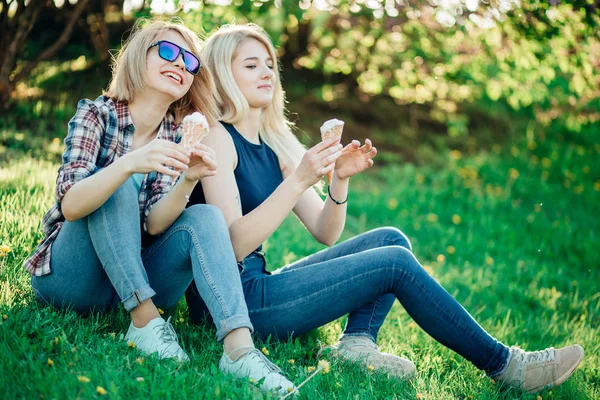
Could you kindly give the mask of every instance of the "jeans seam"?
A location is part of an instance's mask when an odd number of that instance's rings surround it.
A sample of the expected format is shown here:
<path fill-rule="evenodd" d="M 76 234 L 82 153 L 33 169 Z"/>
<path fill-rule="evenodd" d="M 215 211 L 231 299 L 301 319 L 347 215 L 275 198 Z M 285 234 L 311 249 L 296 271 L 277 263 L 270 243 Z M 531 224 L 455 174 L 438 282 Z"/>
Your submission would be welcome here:
<path fill-rule="evenodd" d="M 118 258 L 116 254 L 116 251 L 112 237 L 113 236 L 107 233 L 107 236 L 110 247 L 112 253 L 113 259 L 118 267 L 121 271 L 123 276 L 127 279 L 128 287 L 133 289 L 134 285 L 129 276 L 129 274 L 125 273 L 120 262 L 118 262 Z M 108 222 L 106 216 L 106 209 L 102 206 L 100 210 L 101 211 L 102 221 L 103 225 L 107 232 L 109 232 L 108 227 Z M 146 284 L 149 285 L 146 278 Z M 137 288 L 134 288 L 134 293 Z M 131 296 L 126 297 L 130 298 Z"/>
<path fill-rule="evenodd" d="M 262 312 L 267 309 L 271 310 L 275 310 L 281 308 L 285 308 L 295 304 L 306 299 L 314 296 L 319 295 L 325 291 L 329 291 L 334 289 L 344 284 L 345 284 L 346 280 L 342 281 L 338 281 L 335 285 L 324 288 L 316 292 L 311 293 L 309 296 L 305 296 L 299 299 L 295 299 L 291 301 L 284 303 L 280 303 L 267 307 L 263 307 L 259 309 L 249 310 L 250 314 L 258 312 Z M 349 279 L 357 279 L 370 274 L 377 273 L 377 269 L 371 269 L 366 271 L 361 274 L 350 277 Z M 392 267 L 386 266 L 381 269 L 389 269 L 393 272 L 396 270 Z M 266 276 L 258 279 L 268 279 L 268 276 Z"/>
<path fill-rule="evenodd" d="M 373 336 L 371 332 L 371 328 L 372 322 L 374 318 L 382 296 L 379 296 L 376 300 L 372 310 L 372 313 L 367 326 L 367 329 L 370 336 Z"/>
<path fill-rule="evenodd" d="M 199 243 L 192 229 L 185 225 L 180 225 L 163 236 L 159 242 L 152 246 L 151 251 L 143 257 L 144 259 L 154 253 L 154 251 L 164 244 L 167 240 L 175 234 L 181 231 L 186 231 L 191 237 L 196 254 L 199 260 L 203 276 L 211 288 L 213 294 L 218 301 L 221 307 L 221 309 L 225 317 L 228 318 L 231 316 L 229 310 L 220 293 L 217 291 L 213 281 L 205 266 L 204 260 L 199 249 Z"/>

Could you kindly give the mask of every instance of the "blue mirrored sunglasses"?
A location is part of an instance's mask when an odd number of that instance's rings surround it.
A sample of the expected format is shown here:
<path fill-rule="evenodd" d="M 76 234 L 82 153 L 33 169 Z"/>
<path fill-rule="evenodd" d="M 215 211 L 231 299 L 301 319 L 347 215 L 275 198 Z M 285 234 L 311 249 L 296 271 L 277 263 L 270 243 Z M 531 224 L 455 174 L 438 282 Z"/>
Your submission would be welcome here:
<path fill-rule="evenodd" d="M 173 62 L 182 54 L 186 70 L 195 76 L 198 73 L 202 65 L 198 57 L 192 53 L 173 43 L 165 40 L 161 40 L 149 46 L 149 49 L 158 45 L 158 53 L 161 58 L 168 61 Z"/>

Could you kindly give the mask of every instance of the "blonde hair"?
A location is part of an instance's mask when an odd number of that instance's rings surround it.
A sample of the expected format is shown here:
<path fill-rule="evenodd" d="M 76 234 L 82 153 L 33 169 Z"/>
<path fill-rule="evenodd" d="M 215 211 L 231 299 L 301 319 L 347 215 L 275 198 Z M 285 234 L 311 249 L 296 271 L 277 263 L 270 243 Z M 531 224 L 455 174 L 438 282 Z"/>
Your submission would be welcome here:
<path fill-rule="evenodd" d="M 108 90 L 103 94 L 117 101 L 132 101 L 136 95 L 146 88 L 146 64 L 148 48 L 163 34 L 169 31 L 173 31 L 181 35 L 189 47 L 191 52 L 197 55 L 201 52 L 201 41 L 195 33 L 184 25 L 181 20 L 162 21 L 140 19 L 135 24 L 130 35 L 113 59 L 112 66 L 112 76 Z M 215 96 L 217 92 L 213 78 L 208 68 L 201 68 L 194 80 L 188 92 L 181 98 L 171 104 L 168 112 L 174 116 L 176 123 L 180 123 L 184 116 L 200 110 L 205 115 L 211 125 L 215 124 L 219 118 L 218 100 Z"/>
<path fill-rule="evenodd" d="M 224 25 L 207 38 L 202 55 L 207 66 L 213 74 L 216 83 L 218 96 L 221 100 L 220 104 L 221 120 L 234 124 L 244 119 L 249 112 L 249 104 L 233 78 L 232 61 L 237 55 L 242 44 L 253 39 L 264 45 L 273 61 L 275 80 L 274 94 L 271 104 L 264 108 L 260 118 L 259 132 L 264 142 L 271 147 L 282 163 L 287 167 L 295 169 L 302 159 L 306 149 L 292 132 L 291 128 L 294 124 L 287 120 L 284 111 L 285 95 L 280 80 L 279 68 L 275 49 L 267 33 L 260 26 L 253 24 L 243 25 Z"/>

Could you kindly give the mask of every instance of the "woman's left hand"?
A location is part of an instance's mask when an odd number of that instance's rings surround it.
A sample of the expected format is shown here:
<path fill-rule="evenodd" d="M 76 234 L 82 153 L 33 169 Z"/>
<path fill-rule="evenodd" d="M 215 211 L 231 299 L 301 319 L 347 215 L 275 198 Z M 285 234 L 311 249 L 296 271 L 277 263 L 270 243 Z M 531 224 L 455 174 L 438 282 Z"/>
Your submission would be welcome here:
<path fill-rule="evenodd" d="M 199 143 L 192 148 L 189 156 L 190 158 L 189 168 L 185 173 L 185 178 L 190 181 L 197 181 L 203 178 L 215 175 L 217 166 L 215 150 L 203 144 Z"/>
<path fill-rule="evenodd" d="M 373 165 L 373 159 L 377 153 L 377 149 L 373 147 L 370 140 L 366 138 L 364 146 L 360 146 L 360 142 L 358 140 L 354 140 L 342 150 L 342 155 L 336 160 L 335 169 L 335 175 L 340 179 L 346 179 L 355 175 L 369 168 Z"/>

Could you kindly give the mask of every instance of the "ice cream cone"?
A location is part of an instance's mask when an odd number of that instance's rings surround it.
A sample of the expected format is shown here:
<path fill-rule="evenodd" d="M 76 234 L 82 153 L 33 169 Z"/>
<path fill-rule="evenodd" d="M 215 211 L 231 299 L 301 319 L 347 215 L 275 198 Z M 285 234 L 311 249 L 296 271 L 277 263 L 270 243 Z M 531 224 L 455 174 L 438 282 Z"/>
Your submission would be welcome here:
<path fill-rule="evenodd" d="M 183 124 L 182 143 L 185 148 L 189 150 L 204 139 L 209 132 L 209 127 L 208 122 L 205 116 L 198 112 L 194 112 L 194 113 L 183 118 L 182 126 Z"/>
<path fill-rule="evenodd" d="M 332 119 L 325 122 L 320 128 L 322 141 L 327 139 L 333 137 L 337 138 L 338 144 L 341 140 L 341 138 L 343 131 L 344 125 L 344 121 L 336 119 Z M 328 184 L 331 185 L 333 175 L 333 171 L 328 173 Z"/>

